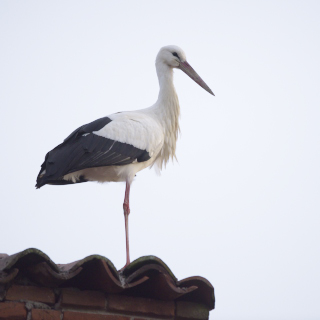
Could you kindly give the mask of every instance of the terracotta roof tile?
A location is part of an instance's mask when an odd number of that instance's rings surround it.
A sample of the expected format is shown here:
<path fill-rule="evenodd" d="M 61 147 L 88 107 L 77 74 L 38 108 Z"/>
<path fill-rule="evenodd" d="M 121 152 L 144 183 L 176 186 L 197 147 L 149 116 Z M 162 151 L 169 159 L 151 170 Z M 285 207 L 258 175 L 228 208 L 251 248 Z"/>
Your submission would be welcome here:
<path fill-rule="evenodd" d="M 0 254 L 0 284 L 9 284 L 18 281 L 20 277 L 30 279 L 34 284 L 42 286 L 55 288 L 72 287 L 84 290 L 98 290 L 110 294 L 123 294 L 130 296 L 149 298 L 171 301 L 190 301 L 205 304 L 211 311 L 215 304 L 214 289 L 210 282 L 204 278 L 196 276 L 188 278 L 178 281 L 167 265 L 160 259 L 154 256 L 148 256 L 142 257 L 134 261 L 122 271 L 117 271 L 110 260 L 100 255 L 91 255 L 81 260 L 66 264 L 56 264 L 45 254 L 39 250 L 31 248 L 10 256 L 6 254 Z"/>

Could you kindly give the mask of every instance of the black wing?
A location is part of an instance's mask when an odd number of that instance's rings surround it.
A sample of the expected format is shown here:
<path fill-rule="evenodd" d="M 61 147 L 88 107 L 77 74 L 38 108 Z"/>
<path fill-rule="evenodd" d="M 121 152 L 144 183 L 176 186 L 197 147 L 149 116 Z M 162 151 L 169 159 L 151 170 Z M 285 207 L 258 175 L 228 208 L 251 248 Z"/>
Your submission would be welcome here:
<path fill-rule="evenodd" d="M 106 125 L 112 121 L 109 117 L 105 117 L 98 119 L 88 124 L 86 124 L 73 131 L 64 141 L 65 142 L 71 141 L 76 139 L 78 137 L 82 136 L 82 135 L 87 133 L 91 133 L 94 131 L 98 131 L 104 127 Z"/>
<path fill-rule="evenodd" d="M 63 180 L 63 176 L 67 174 L 87 168 L 117 165 L 124 165 L 129 164 L 135 161 L 142 162 L 150 159 L 149 153 L 145 150 L 139 149 L 131 145 L 106 138 L 97 135 L 91 132 L 99 130 L 113 120 L 105 117 L 85 125 L 77 129 L 66 138 L 63 143 L 47 153 L 45 160 L 38 175 L 36 187 L 39 188 L 46 184 L 57 184 L 57 185 L 74 183 L 70 181 Z M 86 182 L 86 180 L 81 176 L 79 182 Z"/>

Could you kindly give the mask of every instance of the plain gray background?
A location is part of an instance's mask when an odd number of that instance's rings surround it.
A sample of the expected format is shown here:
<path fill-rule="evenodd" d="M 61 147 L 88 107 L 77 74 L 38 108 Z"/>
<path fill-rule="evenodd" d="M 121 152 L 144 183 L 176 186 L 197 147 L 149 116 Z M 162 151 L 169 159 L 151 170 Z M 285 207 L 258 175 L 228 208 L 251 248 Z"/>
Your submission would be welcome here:
<path fill-rule="evenodd" d="M 160 177 L 148 169 L 139 173 L 131 189 L 130 235 L 132 260 L 151 253 L 165 261 L 179 279 L 195 275 L 206 277 L 216 289 L 216 309 L 210 313 L 213 319 L 319 319 L 320 260 L 319 255 L 319 196 L 320 36 L 320 1 L 20 1 L 2 1 L 0 5 L 1 121 L 1 215 L 0 252 L 12 254 L 30 247 L 40 248 L 56 263 L 68 263 L 95 253 L 106 256 L 120 269 L 125 263 L 124 222 L 122 208 L 125 185 L 121 183 L 104 184 L 90 183 L 67 186 L 47 186 L 35 191 L 35 180 L 45 155 L 75 129 L 81 125 L 115 112 L 148 107 L 157 100 L 158 85 L 154 64 L 160 46 L 174 44 L 183 47 L 189 62 L 216 94 L 212 97 L 178 69 L 175 73 L 175 83 L 181 106 L 181 131 L 177 152 L 179 163 L 169 164 Z"/>

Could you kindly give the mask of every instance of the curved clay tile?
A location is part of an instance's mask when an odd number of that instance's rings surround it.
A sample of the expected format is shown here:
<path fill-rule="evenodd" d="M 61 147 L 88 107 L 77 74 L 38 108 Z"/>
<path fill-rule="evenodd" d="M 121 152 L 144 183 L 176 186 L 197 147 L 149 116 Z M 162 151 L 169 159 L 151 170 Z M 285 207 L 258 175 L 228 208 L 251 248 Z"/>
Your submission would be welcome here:
<path fill-rule="evenodd" d="M 39 250 L 35 249 L 28 249 L 10 256 L 5 254 L 0 254 L 0 284 L 9 284 L 19 280 L 19 277 L 24 279 L 26 278 L 38 285 L 55 288 L 72 287 L 84 290 L 98 290 L 110 294 L 122 294 L 130 296 L 152 298 L 161 300 L 178 301 L 190 301 L 202 303 L 212 310 L 215 304 L 214 289 L 209 281 L 201 277 L 191 277 L 178 281 L 168 266 L 160 259 L 154 256 L 148 256 L 142 257 L 134 261 L 123 270 L 117 271 L 110 260 L 100 255 L 91 255 L 81 260 L 66 264 L 56 264 L 45 254 Z"/>

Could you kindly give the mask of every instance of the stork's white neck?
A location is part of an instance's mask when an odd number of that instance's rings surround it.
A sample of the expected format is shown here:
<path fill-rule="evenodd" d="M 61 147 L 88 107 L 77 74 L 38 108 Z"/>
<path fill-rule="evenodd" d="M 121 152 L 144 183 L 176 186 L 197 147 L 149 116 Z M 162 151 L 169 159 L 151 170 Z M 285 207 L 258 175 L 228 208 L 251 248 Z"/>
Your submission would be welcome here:
<path fill-rule="evenodd" d="M 173 84 L 173 69 L 166 64 L 161 61 L 156 61 L 156 67 L 160 88 L 158 99 L 155 105 L 154 105 L 157 116 L 163 127 L 165 132 L 165 142 L 161 152 L 161 165 L 160 167 L 168 161 L 171 156 L 172 159 L 176 157 L 175 153 L 176 149 L 176 141 L 180 130 L 179 125 L 180 108 L 179 103 L 178 97 Z"/>
<path fill-rule="evenodd" d="M 178 97 L 173 84 L 173 69 L 166 64 L 162 62 L 156 61 L 156 68 L 160 89 L 158 99 L 155 105 L 159 107 L 162 111 L 170 112 L 166 115 L 170 117 L 177 116 L 179 117 L 180 109 Z"/>
<path fill-rule="evenodd" d="M 173 69 L 166 65 L 162 63 L 156 63 L 156 67 L 158 78 L 160 89 L 159 93 L 158 100 L 157 102 L 161 104 L 167 104 L 168 100 L 175 98 L 177 99 L 177 95 L 173 84 Z"/>

